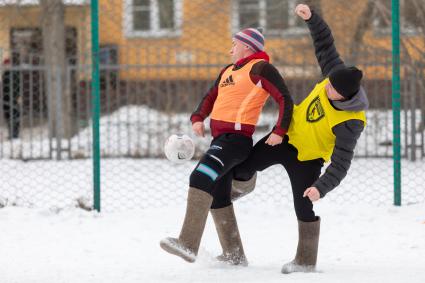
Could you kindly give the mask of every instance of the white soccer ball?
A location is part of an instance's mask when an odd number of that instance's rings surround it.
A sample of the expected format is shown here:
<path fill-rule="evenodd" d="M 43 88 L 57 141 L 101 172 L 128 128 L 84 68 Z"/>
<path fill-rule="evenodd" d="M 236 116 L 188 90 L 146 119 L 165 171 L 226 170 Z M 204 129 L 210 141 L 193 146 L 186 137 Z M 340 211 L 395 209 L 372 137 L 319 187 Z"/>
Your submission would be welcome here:
<path fill-rule="evenodd" d="M 180 135 L 172 134 L 166 141 L 164 147 L 164 152 L 168 160 L 177 163 L 181 163 L 189 160 L 193 157 L 195 150 L 194 142 L 189 136 L 185 135 Z"/>

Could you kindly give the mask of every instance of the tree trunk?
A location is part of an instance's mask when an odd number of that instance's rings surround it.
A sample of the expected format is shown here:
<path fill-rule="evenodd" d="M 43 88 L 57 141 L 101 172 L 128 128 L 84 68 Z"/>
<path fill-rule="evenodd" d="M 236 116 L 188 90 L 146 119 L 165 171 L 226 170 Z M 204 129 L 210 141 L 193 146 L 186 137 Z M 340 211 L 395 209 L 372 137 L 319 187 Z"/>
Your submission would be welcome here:
<path fill-rule="evenodd" d="M 49 118 L 51 122 L 51 126 L 50 133 L 51 137 L 68 139 L 72 136 L 71 117 L 71 105 L 70 92 L 66 86 L 66 72 L 65 27 L 64 19 L 65 17 L 65 7 L 62 0 L 40 0 L 40 4 L 42 12 L 42 24 L 43 44 L 44 60 L 47 71 L 46 70 L 47 93 L 49 101 Z"/>
<path fill-rule="evenodd" d="M 350 59 L 350 64 L 356 65 L 358 56 L 359 50 L 362 45 L 365 32 L 370 28 L 372 22 L 375 5 L 374 0 L 368 0 L 366 5 L 358 20 L 353 39 L 351 42 L 349 53 Z"/>
<path fill-rule="evenodd" d="M 417 27 L 420 31 L 424 46 L 425 46 L 425 8 L 422 3 L 419 3 L 422 1 L 415 0 L 411 2 L 413 2 L 414 10 L 417 14 L 416 18 L 419 22 L 417 23 Z M 423 97 L 420 101 L 422 102 L 420 108 L 421 106 L 421 120 L 419 126 L 418 131 L 425 131 L 425 100 Z M 420 75 L 419 77 L 420 89 L 421 89 L 420 94 L 421 94 L 425 93 L 425 76 Z M 423 57 L 419 60 L 419 67 L 423 68 L 425 65 L 425 61 Z M 421 70 L 420 73 L 424 72 L 422 68 Z"/>

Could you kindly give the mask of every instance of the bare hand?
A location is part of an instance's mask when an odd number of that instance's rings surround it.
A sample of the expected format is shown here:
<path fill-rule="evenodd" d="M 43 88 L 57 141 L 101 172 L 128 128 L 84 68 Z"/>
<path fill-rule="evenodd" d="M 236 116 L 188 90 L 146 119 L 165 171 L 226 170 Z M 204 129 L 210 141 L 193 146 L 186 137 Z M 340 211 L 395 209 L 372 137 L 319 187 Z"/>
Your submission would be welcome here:
<path fill-rule="evenodd" d="M 197 122 L 196 122 L 192 124 L 192 128 L 194 132 L 197 136 L 204 137 L 205 135 L 205 130 L 204 123 L 199 121 Z"/>
<path fill-rule="evenodd" d="M 302 4 L 298 4 L 295 9 L 295 13 L 304 20 L 309 20 L 311 18 L 312 14 L 310 9 L 308 5 Z"/>
<path fill-rule="evenodd" d="M 274 146 L 282 143 L 283 139 L 284 138 L 274 133 L 271 133 L 267 140 L 266 139 L 265 143 L 271 146 Z"/>
<path fill-rule="evenodd" d="M 310 187 L 306 189 L 303 195 L 303 197 L 307 197 L 311 200 L 310 201 L 314 202 L 320 199 L 320 194 L 319 190 L 315 187 Z"/>

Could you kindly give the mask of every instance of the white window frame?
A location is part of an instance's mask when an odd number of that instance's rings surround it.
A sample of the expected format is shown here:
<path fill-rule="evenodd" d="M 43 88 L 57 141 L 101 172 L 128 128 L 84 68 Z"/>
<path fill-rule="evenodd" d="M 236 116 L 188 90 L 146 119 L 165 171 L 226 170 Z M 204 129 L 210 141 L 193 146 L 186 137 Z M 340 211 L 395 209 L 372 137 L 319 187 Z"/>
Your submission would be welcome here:
<path fill-rule="evenodd" d="M 295 26 L 297 16 L 295 15 L 294 11 L 297 4 L 297 0 L 289 0 L 289 15 L 293 14 L 293 18 L 291 15 L 288 20 L 288 24 L 289 28 L 283 29 L 268 29 L 266 19 L 266 0 L 256 0 L 259 1 L 259 21 L 260 27 L 264 28 L 264 32 L 266 36 L 302 36 L 310 33 L 309 32 L 307 26 L 301 27 Z M 231 22 L 232 26 L 232 32 L 235 33 L 241 30 L 242 28 L 239 21 L 240 14 L 239 13 L 239 0 L 232 0 L 232 18 Z"/>
<path fill-rule="evenodd" d="M 133 17 L 133 0 L 124 0 L 123 3 L 124 7 L 123 24 L 124 32 L 125 36 L 130 38 L 137 37 L 147 38 L 172 37 L 176 37 L 181 36 L 182 32 L 181 28 L 182 24 L 182 17 L 183 0 L 173 0 L 174 8 L 174 17 L 175 27 L 172 29 L 161 29 L 159 21 L 159 9 L 158 0 L 150 0 L 150 6 L 152 7 L 150 11 L 150 21 L 152 28 L 148 31 L 134 30 L 133 27 L 134 20 Z"/>
<path fill-rule="evenodd" d="M 417 27 L 412 26 L 406 23 L 405 18 L 406 17 L 404 13 L 404 7 L 406 0 L 400 0 L 400 32 L 404 35 L 417 35 L 419 31 Z M 375 18 L 372 23 L 373 23 L 373 28 L 375 35 L 386 35 L 391 34 L 391 30 L 392 30 L 391 24 L 387 27 L 380 27 L 379 24 L 379 20 L 376 16 Z"/>

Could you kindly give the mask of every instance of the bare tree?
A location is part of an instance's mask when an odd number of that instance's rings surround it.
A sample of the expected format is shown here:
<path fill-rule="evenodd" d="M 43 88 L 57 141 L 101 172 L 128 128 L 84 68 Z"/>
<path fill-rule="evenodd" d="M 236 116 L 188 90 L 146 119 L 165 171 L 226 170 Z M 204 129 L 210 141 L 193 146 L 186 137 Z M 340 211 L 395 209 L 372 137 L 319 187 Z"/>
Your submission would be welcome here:
<path fill-rule="evenodd" d="M 403 59 L 405 64 L 407 64 L 410 69 L 414 70 L 420 74 L 416 75 L 418 84 L 420 97 L 425 96 L 425 77 L 423 76 L 425 65 L 425 59 L 423 55 L 424 51 L 419 41 L 413 39 L 413 37 L 405 36 L 401 38 L 401 47 L 405 56 Z M 405 1 L 401 11 L 402 29 L 411 29 L 416 38 L 422 38 L 424 44 L 425 42 L 425 8 L 423 5 L 423 0 L 413 0 L 409 1 Z M 422 98 L 418 101 L 422 112 L 420 125 L 418 131 L 425 131 L 425 99 Z M 390 23 L 391 17 L 391 11 L 382 9 L 382 13 L 386 15 L 386 20 Z M 412 53 L 421 54 L 417 57 Z M 410 22 L 406 22 L 408 18 Z"/>
<path fill-rule="evenodd" d="M 353 38 L 351 41 L 349 50 L 350 62 L 355 65 L 356 63 L 360 47 L 363 42 L 364 36 L 367 30 L 369 30 L 371 26 L 373 21 L 373 17 L 375 6 L 375 0 L 368 0 L 366 5 L 359 18 L 356 26 Z"/>

